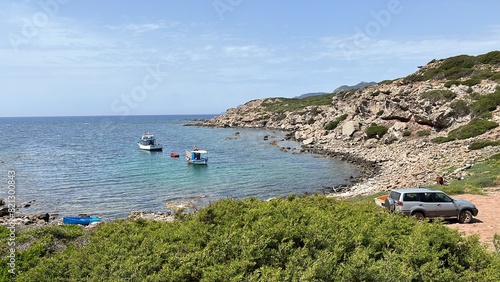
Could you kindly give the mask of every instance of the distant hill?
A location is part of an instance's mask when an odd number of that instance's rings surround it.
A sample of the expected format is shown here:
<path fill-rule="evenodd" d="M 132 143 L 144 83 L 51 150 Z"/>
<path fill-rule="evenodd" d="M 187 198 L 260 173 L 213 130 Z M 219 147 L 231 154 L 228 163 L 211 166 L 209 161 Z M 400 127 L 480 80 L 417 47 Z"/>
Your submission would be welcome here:
<path fill-rule="evenodd" d="M 334 93 L 338 93 L 344 91 L 357 89 L 369 86 L 374 85 L 377 83 L 375 82 L 365 82 L 363 81 L 357 84 L 352 86 L 344 85 L 341 86 L 337 88 L 332 92 Z"/>
<path fill-rule="evenodd" d="M 293 97 L 296 98 L 301 99 L 313 96 L 317 96 L 334 93 L 338 93 L 344 91 L 357 89 L 369 86 L 376 84 L 376 82 L 365 82 L 363 81 L 355 85 L 350 86 L 346 85 L 343 85 L 337 88 L 332 92 L 331 93 L 323 92 L 316 92 L 303 94 L 299 96 Z"/>
<path fill-rule="evenodd" d="M 330 93 L 324 92 L 315 92 L 313 93 L 308 93 L 300 95 L 301 96 L 293 97 L 296 98 L 301 99 L 313 96 L 318 96 L 327 94 L 331 94 Z"/>

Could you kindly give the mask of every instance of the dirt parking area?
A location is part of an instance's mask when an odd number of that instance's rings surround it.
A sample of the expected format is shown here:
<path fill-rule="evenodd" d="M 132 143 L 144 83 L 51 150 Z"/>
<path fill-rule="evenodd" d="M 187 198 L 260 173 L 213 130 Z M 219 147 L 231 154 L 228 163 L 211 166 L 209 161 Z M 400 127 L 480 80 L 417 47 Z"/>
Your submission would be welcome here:
<path fill-rule="evenodd" d="M 500 187 L 498 187 L 489 190 L 485 195 L 473 195 L 469 194 L 455 195 L 452 197 L 471 201 L 476 205 L 479 211 L 478 215 L 473 220 L 471 224 L 459 224 L 454 221 L 450 222 L 448 226 L 463 232 L 465 236 L 468 236 L 478 234 L 480 239 L 481 243 L 486 244 L 489 249 L 494 251 L 493 238 L 495 233 L 500 235 Z"/>

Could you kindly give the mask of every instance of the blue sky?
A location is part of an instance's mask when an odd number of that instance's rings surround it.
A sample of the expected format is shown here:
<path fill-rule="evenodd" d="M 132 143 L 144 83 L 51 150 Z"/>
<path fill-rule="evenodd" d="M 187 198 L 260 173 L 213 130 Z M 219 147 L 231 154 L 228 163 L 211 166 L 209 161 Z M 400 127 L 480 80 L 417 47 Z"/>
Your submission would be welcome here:
<path fill-rule="evenodd" d="M 153 114 L 191 114 L 220 113 L 251 100 L 268 97 L 292 97 L 311 92 L 330 92 L 342 84 L 352 85 L 362 81 L 379 81 L 406 76 L 431 60 L 462 54 L 476 55 L 500 49 L 500 1 L 431 1 L 427 0 L 327 1 L 200 0 L 174 1 L 161 0 L 143 1 L 52 0 L 18 1 L 0 1 L 0 116 L 136 115 Z"/>

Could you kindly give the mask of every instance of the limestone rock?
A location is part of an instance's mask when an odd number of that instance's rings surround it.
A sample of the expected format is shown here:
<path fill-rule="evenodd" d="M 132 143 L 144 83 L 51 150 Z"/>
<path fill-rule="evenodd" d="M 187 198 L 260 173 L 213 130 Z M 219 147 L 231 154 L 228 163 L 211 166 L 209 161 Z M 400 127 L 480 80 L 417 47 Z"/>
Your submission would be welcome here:
<path fill-rule="evenodd" d="M 355 131 L 359 130 L 359 123 L 355 121 L 351 120 L 352 121 L 345 122 L 342 127 L 342 135 L 347 136 L 352 136 L 352 135 Z"/>

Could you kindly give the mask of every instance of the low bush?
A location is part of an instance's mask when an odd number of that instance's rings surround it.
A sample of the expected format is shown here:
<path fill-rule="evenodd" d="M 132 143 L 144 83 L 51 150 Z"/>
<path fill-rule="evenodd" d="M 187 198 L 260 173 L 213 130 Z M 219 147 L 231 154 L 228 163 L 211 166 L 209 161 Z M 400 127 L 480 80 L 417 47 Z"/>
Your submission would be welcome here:
<path fill-rule="evenodd" d="M 473 119 L 466 125 L 460 127 L 449 132 L 449 136 L 458 139 L 465 139 L 474 137 L 482 134 L 498 126 L 498 123 L 491 121 L 480 119 Z"/>
<path fill-rule="evenodd" d="M 464 100 L 459 99 L 454 101 L 450 104 L 450 107 L 453 111 L 454 116 L 457 117 L 461 117 L 469 115 L 471 111 L 470 110 L 469 104 Z"/>
<path fill-rule="evenodd" d="M 448 142 L 456 140 L 456 139 L 457 138 L 448 136 L 446 137 L 437 137 L 432 139 L 431 142 L 439 144 Z"/>
<path fill-rule="evenodd" d="M 422 93 L 421 96 L 422 98 L 428 100 L 433 103 L 440 101 L 449 101 L 453 100 L 456 96 L 456 95 L 457 94 L 450 90 L 433 90 Z"/>
<path fill-rule="evenodd" d="M 492 51 L 490 52 L 482 55 L 478 55 L 477 57 L 480 62 L 484 64 L 499 65 L 500 65 L 500 51 Z"/>
<path fill-rule="evenodd" d="M 431 132 L 430 130 L 420 130 L 416 132 L 416 135 L 420 137 L 427 136 L 428 136 L 432 133 Z"/>
<path fill-rule="evenodd" d="M 500 254 L 500 234 L 495 234 L 494 236 L 493 243 L 494 241 L 494 246 L 496 250 L 496 252 Z"/>
<path fill-rule="evenodd" d="M 333 94 L 325 94 L 323 95 L 319 95 L 311 96 L 304 98 L 269 98 L 264 100 L 262 104 L 262 108 L 267 112 L 275 112 L 296 111 L 305 108 L 309 106 L 317 106 L 328 105 L 332 103 Z"/>
<path fill-rule="evenodd" d="M 402 135 L 405 137 L 409 136 L 413 133 L 411 131 L 407 130 L 406 130 L 402 132 Z"/>
<path fill-rule="evenodd" d="M 450 131 L 447 137 L 438 137 L 431 140 L 434 143 L 443 143 L 456 140 L 457 139 L 465 139 L 475 137 L 485 133 L 490 130 L 498 126 L 498 123 L 491 121 L 480 119 L 472 119 L 469 123 L 465 125 Z"/>
<path fill-rule="evenodd" d="M 324 126 L 324 129 L 327 130 L 331 130 L 335 129 L 338 125 L 340 123 L 345 120 L 348 116 L 348 114 L 344 114 L 334 119 L 336 120 L 331 121 Z"/>
<path fill-rule="evenodd" d="M 471 96 L 476 100 L 471 104 L 471 111 L 475 116 L 479 116 L 494 110 L 500 105 L 500 89 L 497 89 L 495 92 L 487 95 L 475 95 Z"/>
<path fill-rule="evenodd" d="M 39 264 L 18 274 L 17 281 L 335 281 L 381 281 L 396 277 L 400 281 L 500 281 L 500 257 L 485 250 L 476 237 L 463 238 L 458 231 L 449 228 L 438 222 L 417 222 L 411 218 L 397 214 L 390 214 L 373 204 L 373 199 L 363 200 L 355 203 L 340 201 L 322 196 L 298 197 L 291 196 L 285 199 L 275 199 L 270 201 L 225 199 L 212 204 L 195 214 L 171 223 L 142 220 L 121 220 L 100 225 L 93 234 L 89 244 L 79 249 L 70 248 L 50 258 L 42 258 Z"/>
<path fill-rule="evenodd" d="M 387 127 L 378 125 L 376 124 L 372 124 L 371 126 L 367 128 L 365 132 L 368 138 L 380 138 L 384 136 L 387 133 L 388 129 Z"/>
<path fill-rule="evenodd" d="M 476 150 L 484 148 L 490 146 L 499 146 L 500 144 L 500 140 L 494 141 L 488 140 L 485 140 L 481 141 L 475 142 L 469 145 L 469 149 L 472 150 Z"/>

